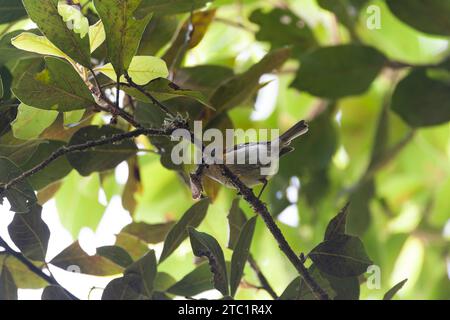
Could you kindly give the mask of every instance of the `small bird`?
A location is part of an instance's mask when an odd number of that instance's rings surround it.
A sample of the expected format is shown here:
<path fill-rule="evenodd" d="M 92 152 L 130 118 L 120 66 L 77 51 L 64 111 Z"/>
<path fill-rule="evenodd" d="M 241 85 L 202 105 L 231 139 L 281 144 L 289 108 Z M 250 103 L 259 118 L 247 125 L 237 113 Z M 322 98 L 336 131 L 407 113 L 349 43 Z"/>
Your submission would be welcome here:
<path fill-rule="evenodd" d="M 224 162 L 228 167 L 247 187 L 253 187 L 259 184 L 264 184 L 258 196 L 259 199 L 267 185 L 269 179 L 275 175 L 278 169 L 277 165 L 274 171 L 264 172 L 261 169 L 265 167 L 270 167 L 270 164 L 262 164 L 258 156 L 256 163 L 252 164 L 248 161 L 251 154 L 270 153 L 271 149 L 271 144 L 277 142 L 279 150 L 279 158 L 295 150 L 289 146 L 292 141 L 302 135 L 308 132 L 308 124 L 303 119 L 289 129 L 276 140 L 263 142 L 253 142 L 236 145 L 234 147 L 224 150 L 223 156 Z M 205 168 L 204 173 L 207 176 L 227 187 L 234 188 L 230 181 L 222 175 L 221 168 L 215 164 L 211 164 Z M 246 159 L 245 164 L 237 164 L 235 160 L 241 157 Z M 230 164 L 226 160 L 232 158 L 234 162 Z"/>

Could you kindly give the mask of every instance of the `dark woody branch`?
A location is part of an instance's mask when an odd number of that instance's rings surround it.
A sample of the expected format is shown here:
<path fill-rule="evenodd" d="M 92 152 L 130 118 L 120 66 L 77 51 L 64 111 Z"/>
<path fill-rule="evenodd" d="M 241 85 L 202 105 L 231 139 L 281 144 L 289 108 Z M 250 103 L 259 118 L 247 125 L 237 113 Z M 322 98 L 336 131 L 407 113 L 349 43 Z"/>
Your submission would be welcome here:
<path fill-rule="evenodd" d="M 75 152 L 79 152 L 96 147 L 106 145 L 113 144 L 125 140 L 137 137 L 141 135 L 164 136 L 170 136 L 173 131 L 177 129 L 176 127 L 172 127 L 165 129 L 155 129 L 141 128 L 128 132 L 114 135 L 101 139 L 89 141 L 81 144 L 66 146 L 60 148 L 54 152 L 46 159 L 42 162 L 31 169 L 22 173 L 22 174 L 5 184 L 0 186 L 0 194 L 15 185 L 21 182 L 40 171 L 44 169 L 54 161 L 66 154 Z"/>
<path fill-rule="evenodd" d="M 3 251 L 12 256 L 13 256 L 29 269 L 33 273 L 44 280 L 49 284 L 58 286 L 62 288 L 71 299 L 76 300 L 80 300 L 72 294 L 66 289 L 62 287 L 52 275 L 48 275 L 41 270 L 41 269 L 36 266 L 22 254 L 16 251 L 9 246 L 4 239 L 0 237 L 0 246 L 6 251 Z"/>
<path fill-rule="evenodd" d="M 129 86 L 136 89 L 143 94 L 152 101 L 152 103 L 159 107 L 164 113 L 168 115 L 175 116 L 173 112 L 153 96 L 140 86 L 133 82 L 131 78 L 128 73 L 127 74 L 126 72 L 125 77 L 128 82 Z"/>

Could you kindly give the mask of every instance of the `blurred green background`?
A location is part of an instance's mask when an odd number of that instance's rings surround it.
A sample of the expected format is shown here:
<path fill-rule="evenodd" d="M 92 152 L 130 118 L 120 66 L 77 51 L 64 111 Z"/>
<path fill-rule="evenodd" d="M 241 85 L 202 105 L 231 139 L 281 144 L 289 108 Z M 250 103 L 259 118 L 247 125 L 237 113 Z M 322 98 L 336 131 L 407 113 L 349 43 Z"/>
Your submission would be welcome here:
<path fill-rule="evenodd" d="M 404 299 L 450 299 L 450 245 L 450 128 L 449 123 L 412 130 L 396 113 L 390 110 L 391 95 L 397 83 L 409 73 L 408 68 L 385 68 L 364 94 L 331 101 L 318 98 L 290 86 L 301 63 L 294 50 L 294 57 L 277 73 L 263 78 L 261 82 L 271 81 L 250 100 L 228 113 L 235 128 L 279 128 L 284 131 L 300 119 L 309 119 L 311 129 L 307 136 L 295 143 L 296 151 L 282 160 L 280 172 L 270 183 L 263 198 L 295 252 L 307 252 L 321 242 L 328 222 L 350 200 L 349 232 L 361 236 L 368 254 L 381 271 L 381 288 L 369 288 L 364 282 L 361 286 L 361 299 L 380 299 L 390 287 L 408 277 L 408 281 L 397 297 Z M 275 8 L 297 15 L 311 30 L 321 46 L 326 46 L 359 42 L 376 48 L 391 60 L 402 64 L 429 65 L 438 63 L 450 55 L 449 38 L 428 35 L 412 28 L 393 15 L 382 0 L 365 2 L 353 16 L 352 30 L 313 0 L 216 0 L 210 7 L 218 9 L 201 42 L 186 54 L 182 66 L 220 65 L 240 74 L 259 61 L 267 52 L 297 39 L 286 28 L 285 21 L 268 16 Z M 134 190 L 132 207 L 134 221 L 157 223 L 178 219 L 193 203 L 189 189 L 176 172 L 167 169 L 161 164 L 159 155 L 148 153 L 138 156 L 141 182 Z M 83 178 L 73 171 L 56 194 L 56 204 L 62 224 L 76 239 L 82 227 L 97 228 L 108 201 L 123 194 L 127 186 L 118 182 L 113 172 Z M 262 221 L 258 221 L 251 252 L 277 293 L 281 293 L 298 274 L 280 251 Z M 215 199 L 200 229 L 212 235 L 225 247 L 228 236 L 227 214 L 236 195 L 233 190 L 210 186 Z M 193 256 L 189 241 L 185 241 L 176 252 L 161 264 L 158 271 L 165 271 L 178 280 L 194 268 Z M 271 298 L 265 291 L 241 287 L 236 298 L 249 299 Z M 371 29 L 366 26 L 373 15 L 366 9 L 373 5 L 380 9 L 380 29 Z M 142 52 L 161 56 L 169 45 L 141 48 Z M 12 26 L 0 26 L 0 31 L 19 29 L 27 25 L 29 20 Z M 250 283 L 259 283 L 256 277 L 247 265 L 246 280 Z M 100 205 L 96 196 L 101 188 L 105 192 L 106 203 Z M 249 218 L 254 213 L 242 200 L 241 206 Z M 180 16 L 175 22 L 183 22 L 187 16 Z M 88 208 L 92 213 L 88 216 L 81 214 Z M 233 252 L 225 250 L 226 260 Z M 141 142 L 149 148 L 148 141 Z"/>

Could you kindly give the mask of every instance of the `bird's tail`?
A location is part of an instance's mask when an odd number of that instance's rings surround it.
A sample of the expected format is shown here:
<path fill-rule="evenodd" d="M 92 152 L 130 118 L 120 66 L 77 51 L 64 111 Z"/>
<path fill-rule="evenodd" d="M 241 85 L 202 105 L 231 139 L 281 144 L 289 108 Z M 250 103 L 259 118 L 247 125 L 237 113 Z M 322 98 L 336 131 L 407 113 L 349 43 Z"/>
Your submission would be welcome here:
<path fill-rule="evenodd" d="M 285 146 L 289 145 L 291 141 L 308 132 L 308 125 L 305 120 L 301 120 L 289 129 L 283 134 L 279 137 L 281 146 Z"/>

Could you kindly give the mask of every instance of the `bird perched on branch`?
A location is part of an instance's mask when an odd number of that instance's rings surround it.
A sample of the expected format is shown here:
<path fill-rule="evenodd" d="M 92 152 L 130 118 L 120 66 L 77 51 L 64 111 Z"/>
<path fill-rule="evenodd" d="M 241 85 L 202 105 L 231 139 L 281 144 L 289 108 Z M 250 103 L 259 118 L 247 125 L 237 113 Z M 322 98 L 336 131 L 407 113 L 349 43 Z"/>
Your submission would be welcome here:
<path fill-rule="evenodd" d="M 237 177 L 248 187 L 253 187 L 259 184 L 264 184 L 258 196 L 259 198 L 267 185 L 269 179 L 273 177 L 278 171 L 278 158 L 283 156 L 295 150 L 289 145 L 293 140 L 308 132 L 308 125 L 305 120 L 301 120 L 276 139 L 271 141 L 257 142 L 253 142 L 237 145 L 224 151 L 220 158 L 222 161 L 207 165 L 204 169 L 203 174 L 228 187 L 235 188 L 228 177 L 224 176 L 221 168 L 217 163 L 224 163 L 230 170 Z M 196 181 L 191 181 L 191 187 L 194 198 L 200 195 L 201 186 L 196 186 Z M 260 155 L 268 154 L 270 161 L 263 162 Z M 245 159 L 244 163 L 237 161 L 239 159 Z M 252 158 L 257 161 L 248 161 Z"/>

